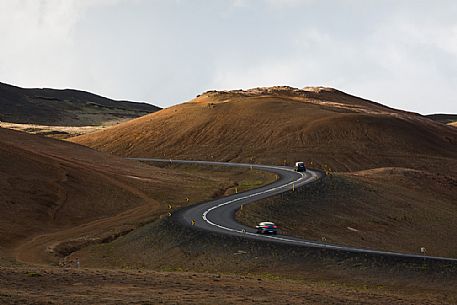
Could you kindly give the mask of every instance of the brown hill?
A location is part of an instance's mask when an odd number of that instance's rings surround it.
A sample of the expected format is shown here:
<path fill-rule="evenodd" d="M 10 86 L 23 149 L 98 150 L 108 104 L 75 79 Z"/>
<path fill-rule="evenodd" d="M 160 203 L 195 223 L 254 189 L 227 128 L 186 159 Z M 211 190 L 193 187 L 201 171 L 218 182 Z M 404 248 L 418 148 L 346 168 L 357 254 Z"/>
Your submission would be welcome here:
<path fill-rule="evenodd" d="M 395 166 L 434 170 L 457 169 L 457 130 L 414 113 L 397 110 L 329 88 L 313 87 L 298 89 L 287 87 L 273 87 L 231 91 L 209 91 L 188 102 L 97 132 L 74 138 L 73 141 L 104 151 L 123 156 L 146 156 L 195 159 L 213 159 L 229 161 L 249 161 L 280 164 L 303 160 L 314 166 L 328 166 L 339 171 Z"/>
<path fill-rule="evenodd" d="M 13 248 L 38 233 L 49 232 L 70 228 L 105 217 L 113 216 L 123 211 L 147 205 L 151 207 L 160 205 L 157 201 L 150 197 L 138 187 L 134 187 L 134 182 L 129 180 L 129 176 L 141 176 L 153 178 L 159 188 L 167 184 L 167 179 L 171 179 L 170 174 L 158 168 L 148 167 L 94 151 L 81 146 L 0 128 L 0 157 L 2 161 L 0 165 L 0 205 L 1 209 L 0 224 L 0 247 Z M 110 226 L 105 226 L 106 230 L 122 226 L 122 221 L 113 220 Z M 137 210 L 137 219 L 141 216 Z"/>
<path fill-rule="evenodd" d="M 87 92 L 69 89 L 61 90 L 42 88 L 27 89 L 0 83 L 0 121 L 12 123 L 31 124 L 62 126 L 94 126 L 103 125 L 110 122 L 134 118 L 142 116 L 161 109 L 157 107 L 146 103 L 141 103 L 122 101 L 116 101 Z"/>
<path fill-rule="evenodd" d="M 186 204 L 186 196 L 190 198 L 190 203 L 208 199 L 235 184 L 234 179 L 245 179 L 245 172 L 210 171 L 206 174 L 195 170 L 187 172 L 172 168 L 160 168 L 98 152 L 80 145 L 0 128 L 0 255 L 13 256 L 25 261 L 47 261 L 49 253 L 64 254 L 87 244 L 105 241 L 126 233 L 145 222 L 151 221 L 168 212 L 168 204 L 172 203 L 175 207 Z M 252 181 L 258 181 L 259 177 L 253 174 Z"/>

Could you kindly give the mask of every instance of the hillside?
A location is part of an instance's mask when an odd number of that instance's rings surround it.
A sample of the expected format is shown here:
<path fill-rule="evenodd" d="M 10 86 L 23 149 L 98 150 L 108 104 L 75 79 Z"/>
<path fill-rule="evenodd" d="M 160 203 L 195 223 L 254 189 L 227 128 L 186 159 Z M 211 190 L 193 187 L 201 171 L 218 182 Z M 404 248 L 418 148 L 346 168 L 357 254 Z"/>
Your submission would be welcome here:
<path fill-rule="evenodd" d="M 0 83 L 0 121 L 10 123 L 48 125 L 55 126 L 96 126 L 108 124 L 112 122 L 139 117 L 158 110 L 161 108 L 145 103 L 139 103 L 123 101 L 116 101 L 87 92 L 69 89 L 61 90 L 44 88 L 27 89 Z"/>
<path fill-rule="evenodd" d="M 247 177 L 256 183 L 265 176 L 253 172 L 248 175 L 243 171 L 219 171 L 183 170 L 166 167 L 161 168 L 127 160 L 106 154 L 75 144 L 0 128 L 0 209 L 0 256 L 15 257 L 22 261 L 47 262 L 88 244 L 111 240 L 117 236 L 127 233 L 143 223 L 157 219 L 168 212 L 168 205 L 179 206 L 193 203 L 220 195 Z M 186 202 L 186 197 L 190 198 L 190 202 Z"/>
<path fill-rule="evenodd" d="M 350 171 L 372 168 L 396 166 L 432 170 L 452 170 L 457 173 L 457 130 L 416 114 L 393 109 L 331 88 L 313 87 L 298 89 L 287 87 L 272 87 L 230 91 L 209 91 L 188 102 L 97 132 L 74 138 L 72 141 L 103 151 L 123 156 L 141 156 L 232 161 L 247 161 L 290 165 L 297 160 L 302 160 L 315 167 L 329 167 L 333 170 Z"/>
<path fill-rule="evenodd" d="M 402 168 L 383 168 L 326 177 L 313 185 L 309 185 L 298 191 L 262 200 L 246 207 L 238 213 L 239 220 L 251 226 L 266 219 L 276 222 L 281 229 L 281 233 L 300 237 L 309 240 L 324 240 L 329 243 L 349 245 L 358 247 L 408 253 L 419 253 L 420 247 L 426 247 L 428 255 L 451 257 L 457 257 L 457 251 L 454 245 L 457 243 L 457 224 L 454 220 L 457 216 L 457 179 L 444 175 Z"/>
<path fill-rule="evenodd" d="M 440 122 L 444 124 L 455 125 L 457 122 L 457 115 L 453 114 L 432 114 L 425 117 L 427 117 L 438 122 Z"/>

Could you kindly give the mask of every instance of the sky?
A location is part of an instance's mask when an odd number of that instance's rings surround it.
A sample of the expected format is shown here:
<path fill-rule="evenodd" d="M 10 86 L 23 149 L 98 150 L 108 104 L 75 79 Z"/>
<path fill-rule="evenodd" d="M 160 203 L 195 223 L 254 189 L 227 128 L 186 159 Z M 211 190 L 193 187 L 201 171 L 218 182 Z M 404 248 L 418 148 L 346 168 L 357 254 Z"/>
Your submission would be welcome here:
<path fill-rule="evenodd" d="M 207 90 L 223 90 L 280 85 L 287 85 L 300 88 L 307 86 L 324 86 L 331 87 L 396 108 L 427 114 L 434 113 L 457 113 L 457 1 L 356 0 L 95 0 L 0 0 L 0 82 L 27 87 L 76 88 L 116 99 L 143 101 L 165 107 L 186 101 Z"/>

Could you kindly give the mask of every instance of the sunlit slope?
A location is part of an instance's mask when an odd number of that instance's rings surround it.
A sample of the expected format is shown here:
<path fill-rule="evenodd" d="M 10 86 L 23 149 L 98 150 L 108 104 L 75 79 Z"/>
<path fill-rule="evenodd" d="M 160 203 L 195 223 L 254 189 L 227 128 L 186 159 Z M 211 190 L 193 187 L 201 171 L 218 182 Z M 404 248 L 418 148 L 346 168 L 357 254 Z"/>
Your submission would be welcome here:
<path fill-rule="evenodd" d="M 314 87 L 301 90 L 288 87 L 253 88 L 246 91 L 213 91 L 207 92 L 190 101 L 119 125 L 103 131 L 77 137 L 73 141 L 104 151 L 123 156 L 139 156 L 234 161 L 247 161 L 280 164 L 303 160 L 310 164 L 330 167 L 337 170 L 357 170 L 376 167 L 395 166 L 418 168 L 439 168 L 454 162 L 457 155 L 457 130 L 416 114 L 394 109 L 329 88 Z"/>

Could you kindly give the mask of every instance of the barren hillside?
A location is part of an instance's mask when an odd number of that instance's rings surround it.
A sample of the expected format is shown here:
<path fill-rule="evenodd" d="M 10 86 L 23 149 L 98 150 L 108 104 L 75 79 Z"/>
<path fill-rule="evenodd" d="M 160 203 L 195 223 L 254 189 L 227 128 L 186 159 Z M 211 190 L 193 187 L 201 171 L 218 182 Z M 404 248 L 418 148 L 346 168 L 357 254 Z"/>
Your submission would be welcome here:
<path fill-rule="evenodd" d="M 110 240 L 134 229 L 143 223 L 157 219 L 168 212 L 168 205 L 178 206 L 197 202 L 221 195 L 238 181 L 244 181 L 249 185 L 266 176 L 251 173 L 249 182 L 244 171 L 210 171 L 206 174 L 198 170 L 188 171 L 166 167 L 161 168 L 123 159 L 103 153 L 75 144 L 0 128 L 0 211 L 0 255 L 16 257 L 24 261 L 48 261 L 48 254 L 64 255 L 84 245 Z M 186 197 L 191 198 L 188 203 Z"/>
<path fill-rule="evenodd" d="M 397 110 L 329 88 L 313 87 L 298 89 L 287 87 L 273 87 L 231 91 L 209 91 L 188 102 L 97 132 L 74 138 L 73 141 L 104 151 L 123 156 L 142 156 L 233 161 L 249 161 L 266 163 L 289 164 L 297 160 L 304 160 L 310 165 L 323 167 L 327 166 L 340 171 L 392 166 L 397 166 L 421 169 L 457 169 L 457 130 L 417 114 Z"/>
<path fill-rule="evenodd" d="M 123 101 L 116 101 L 87 92 L 69 89 L 61 90 L 42 88 L 27 89 L 0 83 L 0 121 L 11 123 L 32 124 L 58 126 L 97 126 L 128 119 L 139 117 L 158 110 L 161 108 L 145 103 L 139 103 Z"/>
<path fill-rule="evenodd" d="M 402 168 L 381 168 L 326 177 L 320 181 L 295 192 L 262 200 L 246 207 L 237 214 L 241 221 L 251 226 L 266 219 L 273 221 L 278 224 L 283 234 L 293 235 L 309 240 L 324 240 L 329 243 L 349 245 L 359 247 L 409 253 L 419 253 L 420 247 L 426 247 L 428 255 L 457 257 L 457 251 L 454 245 L 457 243 L 457 224 L 454 220 L 457 216 L 457 179 L 446 175 Z"/>

